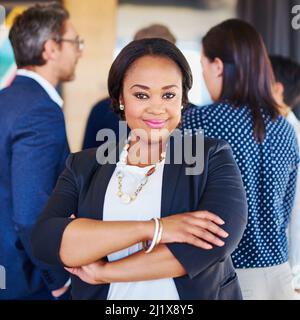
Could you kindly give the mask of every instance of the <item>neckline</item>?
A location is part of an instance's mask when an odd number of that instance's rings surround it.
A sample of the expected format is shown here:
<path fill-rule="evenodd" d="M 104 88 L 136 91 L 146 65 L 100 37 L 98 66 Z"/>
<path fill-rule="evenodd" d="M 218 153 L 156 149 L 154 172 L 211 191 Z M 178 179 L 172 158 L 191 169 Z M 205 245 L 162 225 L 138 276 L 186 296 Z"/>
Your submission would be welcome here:
<path fill-rule="evenodd" d="M 155 166 L 154 164 L 149 165 L 144 167 L 140 167 L 135 165 L 132 165 L 124 164 L 119 161 L 118 163 L 117 161 L 117 167 L 128 171 L 139 172 L 145 173 L 146 172 L 151 168 Z M 164 159 L 155 165 L 157 169 L 165 164 L 165 159 Z"/>
<path fill-rule="evenodd" d="M 165 163 L 165 158 L 164 158 L 160 161 L 155 164 L 151 164 L 143 167 L 140 167 L 136 165 L 130 165 L 126 163 L 125 164 L 123 159 L 127 158 L 128 151 L 127 153 L 127 151 L 123 149 L 120 155 L 119 160 L 117 163 L 117 166 L 121 166 L 124 168 L 136 168 L 136 170 L 145 171 L 149 170 L 150 168 L 155 166 L 156 165 L 157 167 Z"/>

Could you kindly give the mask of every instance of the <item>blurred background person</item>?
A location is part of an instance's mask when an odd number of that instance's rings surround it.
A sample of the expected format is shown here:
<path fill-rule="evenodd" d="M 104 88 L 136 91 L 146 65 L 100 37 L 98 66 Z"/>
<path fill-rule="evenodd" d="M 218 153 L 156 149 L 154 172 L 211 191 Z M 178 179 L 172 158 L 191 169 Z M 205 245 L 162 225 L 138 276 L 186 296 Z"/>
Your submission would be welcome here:
<path fill-rule="evenodd" d="M 203 38 L 201 60 L 204 78 L 211 96 L 215 104 L 197 108 L 190 108 L 183 117 L 183 128 L 197 129 L 202 128 L 206 136 L 223 139 L 231 145 L 236 160 L 241 171 L 247 195 L 248 207 L 248 223 L 242 239 L 238 247 L 231 256 L 240 281 L 244 299 L 260 299 L 264 300 L 281 299 L 292 299 L 296 296 L 292 286 L 292 273 L 288 261 L 288 244 L 286 232 L 293 204 L 296 184 L 296 180 L 299 158 L 296 137 L 293 129 L 289 124 L 280 114 L 278 105 L 273 97 L 273 91 L 274 78 L 271 66 L 262 38 L 250 24 L 238 19 L 229 19 L 209 30 Z"/>
<path fill-rule="evenodd" d="M 96 141 L 97 132 L 102 129 L 109 129 L 113 130 L 118 140 L 119 138 L 119 123 L 120 119 L 116 113 L 113 110 L 111 106 L 111 98 L 105 98 L 97 103 L 93 108 L 88 119 L 83 144 L 83 149 L 97 147 L 98 147 L 107 141 Z M 176 38 L 166 26 L 159 24 L 154 24 L 147 27 L 141 29 L 134 35 L 134 40 L 138 40 L 148 38 L 161 38 L 169 41 L 174 44 L 176 44 Z M 188 107 L 192 107 L 191 103 Z"/>
<path fill-rule="evenodd" d="M 56 2 L 44 5 L 38 5 L 30 8 L 16 18 L 9 35 L 18 69 L 16 78 L 10 86 L 0 92 L 0 125 L 2 132 L 0 139 L 0 161 L 1 165 L 0 176 L 0 265 L 4 265 L 6 272 L 6 290 L 0 290 L 0 299 L 49 299 L 61 296 L 67 291 L 68 287 L 67 283 L 69 276 L 62 268 L 54 268 L 39 262 L 33 257 L 30 239 L 32 228 L 48 199 L 65 164 L 69 151 L 65 128 L 64 116 L 62 110 L 63 101 L 55 88 L 59 82 L 70 81 L 74 80 L 76 64 L 81 55 L 79 37 L 69 18 L 68 12 Z"/>
<path fill-rule="evenodd" d="M 272 55 L 271 54 L 270 59 L 274 73 L 275 78 L 275 82 L 273 86 L 273 90 L 276 100 L 279 105 L 281 114 L 292 124 L 299 124 L 299 120 L 294 116 L 293 110 L 297 105 L 300 101 L 300 66 L 298 63 L 287 57 Z M 297 131 L 299 127 L 295 125 L 294 129 Z"/>
<path fill-rule="evenodd" d="M 269 0 L 265 3 L 259 0 L 189 0 L 185 1 L 177 0 L 111 0 L 101 1 L 97 0 L 81 1 L 69 1 L 63 1 L 66 7 L 71 14 L 73 21 L 80 34 L 84 37 L 86 44 L 85 53 L 78 67 L 76 80 L 70 83 L 66 83 L 61 86 L 64 100 L 64 110 L 70 147 L 72 152 L 81 151 L 87 121 L 92 107 L 101 99 L 108 96 L 106 82 L 109 69 L 113 59 L 122 48 L 132 40 L 133 34 L 145 26 L 156 24 L 162 24 L 168 27 L 176 37 L 176 45 L 183 53 L 191 66 L 193 77 L 195 81 L 189 95 L 189 101 L 196 105 L 209 105 L 211 101 L 199 69 L 201 68 L 198 55 L 201 45 L 201 39 L 210 28 L 227 19 L 237 17 L 247 20 L 255 26 L 262 35 L 264 39 L 270 54 L 278 54 L 291 57 L 300 64 L 300 33 L 292 27 L 289 21 L 295 21 L 296 13 L 291 15 L 292 5 L 296 0 L 285 1 L 279 0 Z M 3 37 L 0 30 L 0 88 L 10 82 L 14 69 L 12 64 L 13 58 L 7 37 Z M 28 1 L 0 1 L 6 8 L 7 18 L 5 24 L 9 29 L 16 13 L 37 0 Z"/>
<path fill-rule="evenodd" d="M 271 62 L 275 76 L 274 93 L 275 98 L 280 107 L 280 112 L 294 128 L 299 146 L 300 142 L 300 123 L 294 114 L 293 109 L 300 100 L 300 65 L 289 58 L 274 55 L 270 57 Z M 289 261 L 292 268 L 293 278 L 293 286 L 297 293 L 300 293 L 300 173 L 298 168 L 295 199 L 288 230 L 289 232 Z"/>

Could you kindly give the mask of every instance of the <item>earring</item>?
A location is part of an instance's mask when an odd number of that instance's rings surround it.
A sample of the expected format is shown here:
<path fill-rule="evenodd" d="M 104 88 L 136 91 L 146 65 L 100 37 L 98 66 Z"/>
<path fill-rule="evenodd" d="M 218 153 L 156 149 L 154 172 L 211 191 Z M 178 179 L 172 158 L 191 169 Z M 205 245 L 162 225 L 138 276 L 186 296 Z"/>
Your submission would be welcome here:
<path fill-rule="evenodd" d="M 184 108 L 184 106 L 181 106 L 181 110 L 185 109 Z"/>
<path fill-rule="evenodd" d="M 122 112 L 124 109 L 126 107 L 122 104 L 120 104 L 119 108 Z"/>

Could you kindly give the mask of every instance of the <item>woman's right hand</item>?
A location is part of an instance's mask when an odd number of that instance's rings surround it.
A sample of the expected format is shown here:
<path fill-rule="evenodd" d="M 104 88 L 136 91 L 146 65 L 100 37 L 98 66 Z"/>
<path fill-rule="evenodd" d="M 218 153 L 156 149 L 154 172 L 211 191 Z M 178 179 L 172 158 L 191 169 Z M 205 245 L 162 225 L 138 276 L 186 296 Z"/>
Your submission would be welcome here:
<path fill-rule="evenodd" d="M 185 213 L 172 215 L 161 219 L 163 224 L 163 231 L 161 243 L 187 243 L 208 250 L 213 248 L 212 244 L 220 247 L 224 245 L 224 242 L 220 239 L 228 237 L 228 233 L 218 226 L 223 225 L 224 221 L 216 215 L 207 211 L 195 211 Z"/>

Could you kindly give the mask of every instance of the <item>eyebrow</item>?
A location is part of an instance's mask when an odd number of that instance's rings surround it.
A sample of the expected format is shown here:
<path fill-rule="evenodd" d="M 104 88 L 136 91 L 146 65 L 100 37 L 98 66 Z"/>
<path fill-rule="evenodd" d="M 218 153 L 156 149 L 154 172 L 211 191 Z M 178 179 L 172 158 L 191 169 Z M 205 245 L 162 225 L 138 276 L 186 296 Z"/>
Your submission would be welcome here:
<path fill-rule="evenodd" d="M 136 84 L 130 87 L 130 89 L 131 89 L 135 87 L 138 87 L 145 90 L 149 90 L 150 88 L 144 85 L 138 84 Z M 161 88 L 164 89 L 169 89 L 174 87 L 178 88 L 178 86 L 176 85 L 168 85 Z"/>

